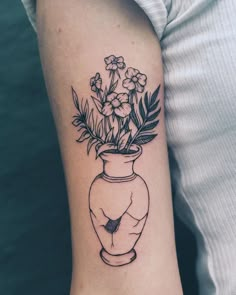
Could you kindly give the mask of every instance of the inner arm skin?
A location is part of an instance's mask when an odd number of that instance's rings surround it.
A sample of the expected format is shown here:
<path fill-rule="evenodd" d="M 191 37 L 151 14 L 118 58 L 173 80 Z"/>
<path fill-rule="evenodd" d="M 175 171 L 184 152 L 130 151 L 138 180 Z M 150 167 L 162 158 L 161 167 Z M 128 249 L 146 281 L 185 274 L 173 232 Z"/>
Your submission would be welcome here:
<path fill-rule="evenodd" d="M 67 185 L 71 220 L 72 243 L 73 253 L 73 271 L 70 295 L 134 295 L 153 294 L 177 295 L 182 294 L 175 249 L 173 217 L 167 150 L 165 133 L 163 95 L 163 78 L 161 54 L 159 43 L 149 22 L 142 11 L 132 1 L 124 0 L 72 0 L 68 1 L 58 0 L 37 0 L 37 25 L 40 53 L 45 79 L 59 139 Z M 99 254 L 101 246 L 93 229 L 89 214 L 88 197 L 90 185 L 93 180 L 102 170 L 102 162 L 96 159 L 94 150 L 88 157 L 86 151 L 86 143 L 76 144 L 77 132 L 71 123 L 75 110 L 71 94 L 71 85 L 77 90 L 79 99 L 90 98 L 91 92 L 89 80 L 96 72 L 100 72 L 103 77 L 103 82 L 107 84 L 103 58 L 112 54 L 124 57 L 126 64 L 138 69 L 148 77 L 147 91 L 152 92 L 161 84 L 160 97 L 162 110 L 159 118 L 160 122 L 156 130 L 158 135 L 153 141 L 143 146 L 142 156 L 135 162 L 135 171 L 144 178 L 149 188 L 150 200 L 150 209 L 148 218 L 142 235 L 136 246 L 138 257 L 134 262 L 128 265 L 116 268 L 108 266 L 101 261 Z"/>

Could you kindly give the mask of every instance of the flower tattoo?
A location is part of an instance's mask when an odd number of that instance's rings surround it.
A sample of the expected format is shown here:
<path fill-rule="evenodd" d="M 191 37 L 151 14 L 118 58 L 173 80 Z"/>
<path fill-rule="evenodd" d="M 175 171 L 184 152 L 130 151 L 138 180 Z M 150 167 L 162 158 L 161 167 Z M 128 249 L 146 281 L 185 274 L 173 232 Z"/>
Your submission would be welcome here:
<path fill-rule="evenodd" d="M 126 93 L 122 93 L 118 94 L 114 92 L 107 96 L 107 100 L 104 105 L 102 110 L 102 114 L 105 116 L 109 116 L 113 114 L 117 115 L 118 117 L 122 117 L 122 118 L 126 117 L 130 114 L 131 110 L 131 106 L 128 102 L 129 99 L 127 94 Z"/>
<path fill-rule="evenodd" d="M 144 179 L 136 173 L 134 163 L 142 154 L 142 146 L 148 144 L 158 136 L 156 129 L 160 121 L 159 115 L 161 111 L 159 95 L 160 91 L 160 85 L 152 92 L 145 90 L 147 82 L 147 76 L 133 67 L 126 68 L 123 56 L 110 55 L 104 58 L 107 79 L 103 80 L 99 71 L 90 79 L 91 95 L 90 99 L 80 99 L 72 86 L 72 96 L 76 112 L 73 117 L 72 123 L 76 129 L 78 134 L 76 142 L 81 143 L 86 142 L 87 155 L 93 148 L 97 159 L 102 162 L 102 169 L 90 185 L 88 197 L 89 201 L 89 212 L 93 227 L 101 244 L 100 257 L 105 264 L 116 267 L 126 265 L 133 262 L 137 257 L 135 246 L 142 234 L 149 213 L 150 195 L 148 187 Z"/>
<path fill-rule="evenodd" d="M 125 68 L 126 66 L 124 62 L 124 58 L 120 56 L 121 57 L 117 57 L 113 55 L 109 55 L 111 56 L 105 58 L 104 60 L 106 65 L 106 70 L 108 70 L 115 71 L 119 69 L 121 70 Z"/>
<path fill-rule="evenodd" d="M 72 124 L 77 127 L 80 135 L 76 142 L 81 142 L 88 140 L 87 152 L 90 152 L 92 146 L 96 146 L 96 153 L 97 157 L 104 151 L 108 149 L 117 150 L 116 152 L 129 153 L 134 144 L 140 146 L 153 140 L 158 135 L 152 132 L 159 123 L 158 116 L 161 110 L 158 97 L 160 86 L 152 93 L 144 92 L 147 82 L 147 76 L 135 68 L 129 67 L 125 71 L 126 65 L 123 56 L 116 56 L 112 54 L 104 58 L 105 68 L 108 73 L 107 83 L 104 87 L 103 79 L 98 71 L 90 80 L 90 87 L 95 96 L 91 95 L 91 103 L 87 100 L 79 102 L 77 94 L 72 88 L 72 93 L 75 106 L 78 112 L 74 117 Z"/>
<path fill-rule="evenodd" d="M 144 90 L 145 85 L 146 87 L 147 77 L 146 75 L 139 72 L 139 70 L 129 67 L 126 72 L 125 74 L 126 78 L 123 82 L 123 87 L 127 88 L 130 91 L 134 91 L 134 90 L 140 93 L 142 93 Z"/>
<path fill-rule="evenodd" d="M 96 73 L 96 75 L 90 79 L 90 83 L 91 89 L 92 91 L 97 92 L 101 90 L 102 82 L 102 80 L 99 73 Z"/>

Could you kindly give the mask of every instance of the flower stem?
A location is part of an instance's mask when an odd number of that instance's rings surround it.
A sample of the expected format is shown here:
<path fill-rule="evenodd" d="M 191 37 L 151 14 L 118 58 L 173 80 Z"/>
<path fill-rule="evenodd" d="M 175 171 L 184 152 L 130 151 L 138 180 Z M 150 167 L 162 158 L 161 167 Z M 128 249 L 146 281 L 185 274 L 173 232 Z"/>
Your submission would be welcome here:
<path fill-rule="evenodd" d="M 97 97 L 99 98 L 101 102 L 103 102 L 102 93 L 101 95 L 102 90 L 100 88 L 97 93 Z"/>
<path fill-rule="evenodd" d="M 110 131 L 112 128 L 112 126 L 110 121 L 110 117 L 107 117 L 107 120 Z"/>
<path fill-rule="evenodd" d="M 133 91 L 130 91 L 129 94 L 129 102 L 132 106 L 133 102 Z"/>
<path fill-rule="evenodd" d="M 111 73 L 112 77 L 111 75 L 111 80 L 108 92 L 109 94 L 111 91 L 112 85 L 114 84 L 115 72 L 116 71 L 112 70 L 112 75 Z"/>
<path fill-rule="evenodd" d="M 117 117 L 118 125 L 117 141 L 117 145 L 120 139 L 121 127 L 122 119 L 119 117 Z"/>
<path fill-rule="evenodd" d="M 104 117 L 104 125 L 105 139 L 109 131 L 107 131 L 107 117 Z"/>

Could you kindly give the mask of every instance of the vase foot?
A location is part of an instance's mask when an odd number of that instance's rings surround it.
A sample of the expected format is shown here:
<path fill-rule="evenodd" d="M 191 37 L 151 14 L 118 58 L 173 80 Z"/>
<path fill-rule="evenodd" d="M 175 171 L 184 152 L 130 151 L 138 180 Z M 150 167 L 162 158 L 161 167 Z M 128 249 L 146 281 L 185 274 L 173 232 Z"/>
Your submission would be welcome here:
<path fill-rule="evenodd" d="M 103 247 L 102 250 L 100 252 L 100 256 L 104 263 L 108 264 L 108 265 L 116 267 L 125 265 L 130 263 L 136 259 L 137 255 L 136 256 L 136 252 L 133 248 L 130 252 L 124 254 L 118 255 L 112 255 L 107 252 L 106 251 Z"/>

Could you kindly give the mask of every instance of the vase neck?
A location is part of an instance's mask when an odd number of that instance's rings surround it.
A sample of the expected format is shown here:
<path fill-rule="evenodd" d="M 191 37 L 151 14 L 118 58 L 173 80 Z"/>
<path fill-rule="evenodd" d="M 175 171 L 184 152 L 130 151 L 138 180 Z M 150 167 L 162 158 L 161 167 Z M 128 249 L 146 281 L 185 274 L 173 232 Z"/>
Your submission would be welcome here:
<path fill-rule="evenodd" d="M 134 167 L 134 161 L 125 162 L 119 161 L 108 161 L 104 160 L 103 163 L 103 170 L 104 174 L 109 176 L 112 177 L 123 177 L 130 176 L 134 174 L 133 165 Z"/>

